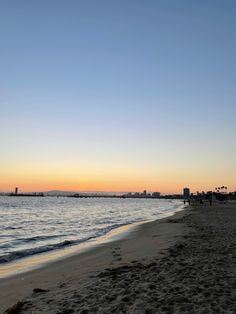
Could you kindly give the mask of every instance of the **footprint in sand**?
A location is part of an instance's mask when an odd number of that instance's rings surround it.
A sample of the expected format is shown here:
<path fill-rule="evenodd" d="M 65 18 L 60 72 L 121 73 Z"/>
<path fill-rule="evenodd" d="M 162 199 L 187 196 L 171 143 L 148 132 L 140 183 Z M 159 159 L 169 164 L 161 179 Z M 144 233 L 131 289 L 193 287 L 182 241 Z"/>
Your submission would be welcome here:
<path fill-rule="evenodd" d="M 121 261 L 122 259 L 121 255 L 121 251 L 120 247 L 117 247 L 113 249 L 112 254 L 114 258 L 114 261 Z"/>

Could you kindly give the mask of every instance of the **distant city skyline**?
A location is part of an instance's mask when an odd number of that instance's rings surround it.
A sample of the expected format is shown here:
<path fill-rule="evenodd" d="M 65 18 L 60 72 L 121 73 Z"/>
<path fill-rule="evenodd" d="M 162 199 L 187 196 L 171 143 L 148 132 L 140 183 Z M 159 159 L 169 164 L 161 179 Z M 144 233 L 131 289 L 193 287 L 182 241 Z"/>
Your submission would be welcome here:
<path fill-rule="evenodd" d="M 1 3 L 0 18 L 0 87 L 0 191 L 12 191 L 17 185 L 24 191 L 43 191 L 52 190 L 132 192 L 145 190 L 159 191 L 163 194 L 182 193 L 183 186 L 189 186 L 191 191 L 212 190 L 217 186 L 226 185 L 229 191 L 236 191 L 236 148 L 235 144 L 236 124 L 236 22 L 235 18 L 236 2 L 231 0 L 181 1 L 170 0 L 90 1 L 41 0 L 37 2 L 12 0 Z"/>
<path fill-rule="evenodd" d="M 147 195 L 151 196 L 152 195 L 156 197 L 163 195 L 183 195 L 185 199 L 186 198 L 187 198 L 191 195 L 195 195 L 201 193 L 214 192 L 212 193 L 222 191 L 220 190 L 217 191 L 217 187 L 213 188 L 212 189 L 203 191 L 202 189 L 191 191 L 190 188 L 182 188 L 182 191 L 174 192 L 164 192 L 164 193 L 154 190 L 146 190 L 140 191 L 142 190 L 136 191 L 138 190 L 132 191 L 117 191 L 107 190 L 109 191 L 103 190 L 59 190 L 61 189 L 55 190 L 23 190 L 18 187 L 12 188 L 14 189 L 4 191 L 0 191 L 0 193 L 4 193 L 9 194 L 7 193 L 18 195 L 16 194 L 27 193 L 50 193 L 47 195 L 56 194 L 67 194 L 67 193 L 71 194 L 75 193 L 94 194 L 101 194 L 105 193 L 110 194 L 116 194 L 135 195 Z M 224 191 L 231 192 L 236 192 L 235 190 L 232 190 L 232 191 L 227 188 L 228 189 Z"/>

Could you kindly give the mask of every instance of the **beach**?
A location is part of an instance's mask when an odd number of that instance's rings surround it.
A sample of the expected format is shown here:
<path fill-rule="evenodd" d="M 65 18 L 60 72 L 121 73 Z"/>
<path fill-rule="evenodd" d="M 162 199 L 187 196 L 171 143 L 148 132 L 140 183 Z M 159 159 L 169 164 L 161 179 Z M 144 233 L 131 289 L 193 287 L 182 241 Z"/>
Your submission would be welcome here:
<path fill-rule="evenodd" d="M 189 207 L 171 217 L 142 224 L 135 228 L 123 238 L 102 244 L 92 249 L 71 257 L 51 263 L 44 267 L 0 280 L 0 288 L 1 312 L 12 313 L 235 313 L 236 309 L 236 202 L 226 204 L 200 205 Z"/>

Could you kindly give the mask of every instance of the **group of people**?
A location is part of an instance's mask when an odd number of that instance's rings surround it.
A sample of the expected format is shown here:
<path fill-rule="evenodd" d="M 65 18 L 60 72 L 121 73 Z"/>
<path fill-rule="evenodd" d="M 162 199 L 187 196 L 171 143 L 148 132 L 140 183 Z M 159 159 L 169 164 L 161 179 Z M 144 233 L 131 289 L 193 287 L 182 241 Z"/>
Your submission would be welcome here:
<path fill-rule="evenodd" d="M 188 203 L 188 205 L 191 205 L 191 199 L 190 198 L 188 199 L 184 199 L 184 204 Z M 203 204 L 203 199 L 201 198 L 199 199 L 195 200 L 199 202 L 199 204 Z M 212 206 L 212 198 L 209 198 L 208 201 L 209 201 L 209 205 Z"/>

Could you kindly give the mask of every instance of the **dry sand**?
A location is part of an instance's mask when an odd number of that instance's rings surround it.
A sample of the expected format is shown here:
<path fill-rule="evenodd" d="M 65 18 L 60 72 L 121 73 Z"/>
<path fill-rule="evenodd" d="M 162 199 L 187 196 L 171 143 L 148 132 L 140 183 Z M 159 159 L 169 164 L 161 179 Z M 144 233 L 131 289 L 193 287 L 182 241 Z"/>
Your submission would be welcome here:
<path fill-rule="evenodd" d="M 137 229 L 124 239 L 102 245 L 91 251 L 52 264 L 41 269 L 0 281 L 0 298 L 2 311 L 19 301 L 17 308 L 21 308 L 21 313 L 236 313 L 236 203 L 222 205 L 206 206 L 198 206 L 167 219 L 144 224 Z"/>

